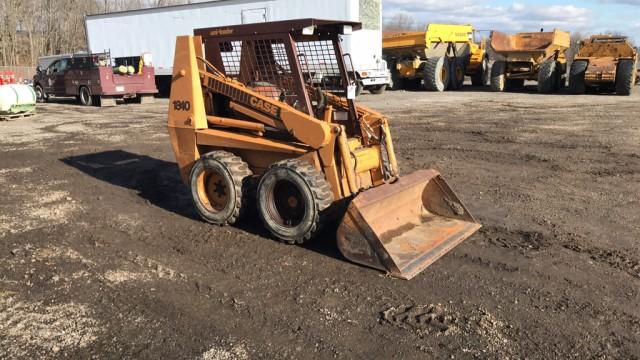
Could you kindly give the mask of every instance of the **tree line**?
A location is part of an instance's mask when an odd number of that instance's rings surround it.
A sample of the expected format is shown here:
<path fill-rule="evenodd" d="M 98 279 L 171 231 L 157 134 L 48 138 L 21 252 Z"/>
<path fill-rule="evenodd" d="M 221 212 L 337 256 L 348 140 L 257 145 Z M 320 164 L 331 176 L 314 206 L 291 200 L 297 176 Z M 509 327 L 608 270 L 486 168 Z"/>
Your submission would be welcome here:
<path fill-rule="evenodd" d="M 0 0 L 0 66 L 35 66 L 40 56 L 68 53 L 86 50 L 86 32 L 84 21 L 86 15 L 189 3 L 193 0 Z M 426 24 L 416 21 L 411 15 L 399 13 L 384 21 L 383 28 L 384 32 L 424 31 Z M 572 48 L 570 52 L 576 52 L 577 41 L 587 36 L 576 32 L 572 37 Z"/>
<path fill-rule="evenodd" d="M 40 56 L 75 52 L 86 50 L 86 34 L 84 20 L 86 15 L 146 8 L 179 4 L 190 2 L 189 0 L 0 0 L 0 66 L 35 66 Z"/>

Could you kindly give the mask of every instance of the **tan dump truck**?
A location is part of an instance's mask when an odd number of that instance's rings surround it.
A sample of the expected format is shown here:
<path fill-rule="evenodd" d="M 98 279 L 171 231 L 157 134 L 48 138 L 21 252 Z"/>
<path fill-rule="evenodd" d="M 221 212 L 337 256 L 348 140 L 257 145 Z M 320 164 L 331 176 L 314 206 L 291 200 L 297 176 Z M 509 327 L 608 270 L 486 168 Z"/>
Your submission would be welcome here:
<path fill-rule="evenodd" d="M 572 93 L 581 94 L 585 92 L 587 87 L 602 91 L 614 91 L 619 95 L 630 95 L 636 82 L 638 58 L 637 50 L 629 43 L 626 37 L 603 35 L 595 35 L 581 42 L 579 52 L 575 55 L 570 71 L 569 86 Z"/>
<path fill-rule="evenodd" d="M 383 35 L 383 56 L 389 65 L 392 78 L 392 89 L 396 90 L 421 87 L 426 90 L 434 91 L 455 90 L 462 88 L 465 76 L 470 76 L 474 86 L 486 86 L 488 79 L 488 61 L 484 47 L 474 42 L 474 28 L 470 25 L 428 24 L 426 31 L 389 34 Z"/>
<path fill-rule="evenodd" d="M 529 32 L 510 35 L 494 30 L 491 35 L 491 48 L 495 53 L 503 58 L 494 63 L 491 72 L 491 90 L 496 91 L 514 90 L 523 87 L 526 80 L 538 80 L 538 91 L 542 93 L 551 93 L 564 87 L 566 82 L 566 58 L 565 54 L 570 45 L 570 33 L 557 30 L 550 32 Z"/>

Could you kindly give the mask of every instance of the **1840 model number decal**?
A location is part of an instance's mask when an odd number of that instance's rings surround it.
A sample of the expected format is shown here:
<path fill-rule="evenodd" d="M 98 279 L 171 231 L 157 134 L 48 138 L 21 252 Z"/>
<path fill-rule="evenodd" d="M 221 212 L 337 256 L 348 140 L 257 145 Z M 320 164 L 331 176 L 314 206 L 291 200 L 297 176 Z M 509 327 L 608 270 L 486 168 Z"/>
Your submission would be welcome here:
<path fill-rule="evenodd" d="M 183 111 L 189 111 L 190 109 L 190 102 L 188 101 L 183 101 L 177 100 L 172 102 L 174 110 Z"/>

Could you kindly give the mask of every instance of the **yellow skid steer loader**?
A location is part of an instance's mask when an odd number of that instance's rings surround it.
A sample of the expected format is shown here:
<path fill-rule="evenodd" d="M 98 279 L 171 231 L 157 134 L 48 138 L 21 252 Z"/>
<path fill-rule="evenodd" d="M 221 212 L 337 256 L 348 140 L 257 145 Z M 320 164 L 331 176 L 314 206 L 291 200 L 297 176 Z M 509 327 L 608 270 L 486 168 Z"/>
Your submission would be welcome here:
<path fill-rule="evenodd" d="M 361 23 L 311 19 L 197 29 L 194 36 L 177 37 L 168 122 L 169 133 L 183 181 L 190 187 L 195 207 L 204 220 L 219 225 L 234 224 L 252 207 L 256 207 L 265 227 L 277 238 L 287 243 L 300 244 L 312 239 L 322 227 L 339 216 L 344 216 L 337 230 L 338 246 L 343 255 L 351 261 L 385 271 L 404 279 L 411 278 L 480 228 L 478 224 L 436 170 L 422 170 L 403 177 L 399 175 L 387 118 L 375 111 L 355 104 L 355 79 L 350 77 L 350 56 L 341 52 L 340 37 L 361 28 Z"/>

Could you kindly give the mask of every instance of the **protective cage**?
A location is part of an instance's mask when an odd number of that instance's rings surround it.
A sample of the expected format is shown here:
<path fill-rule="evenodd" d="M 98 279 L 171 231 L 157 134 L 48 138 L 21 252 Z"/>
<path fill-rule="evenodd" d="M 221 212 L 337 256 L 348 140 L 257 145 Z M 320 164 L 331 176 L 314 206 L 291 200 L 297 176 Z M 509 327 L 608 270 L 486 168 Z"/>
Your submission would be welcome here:
<path fill-rule="evenodd" d="M 322 32 L 316 33 L 312 36 L 292 34 L 286 31 L 282 33 L 273 32 L 267 35 L 232 34 L 225 36 L 210 37 L 206 29 L 196 30 L 195 34 L 203 36 L 205 45 L 205 56 L 218 70 L 264 96 L 281 101 L 300 111 L 314 115 L 320 94 L 326 92 L 345 98 L 347 85 L 354 83 L 353 72 L 348 70 L 353 68 L 348 54 L 341 58 L 338 54 L 342 54 L 339 41 Z"/>

